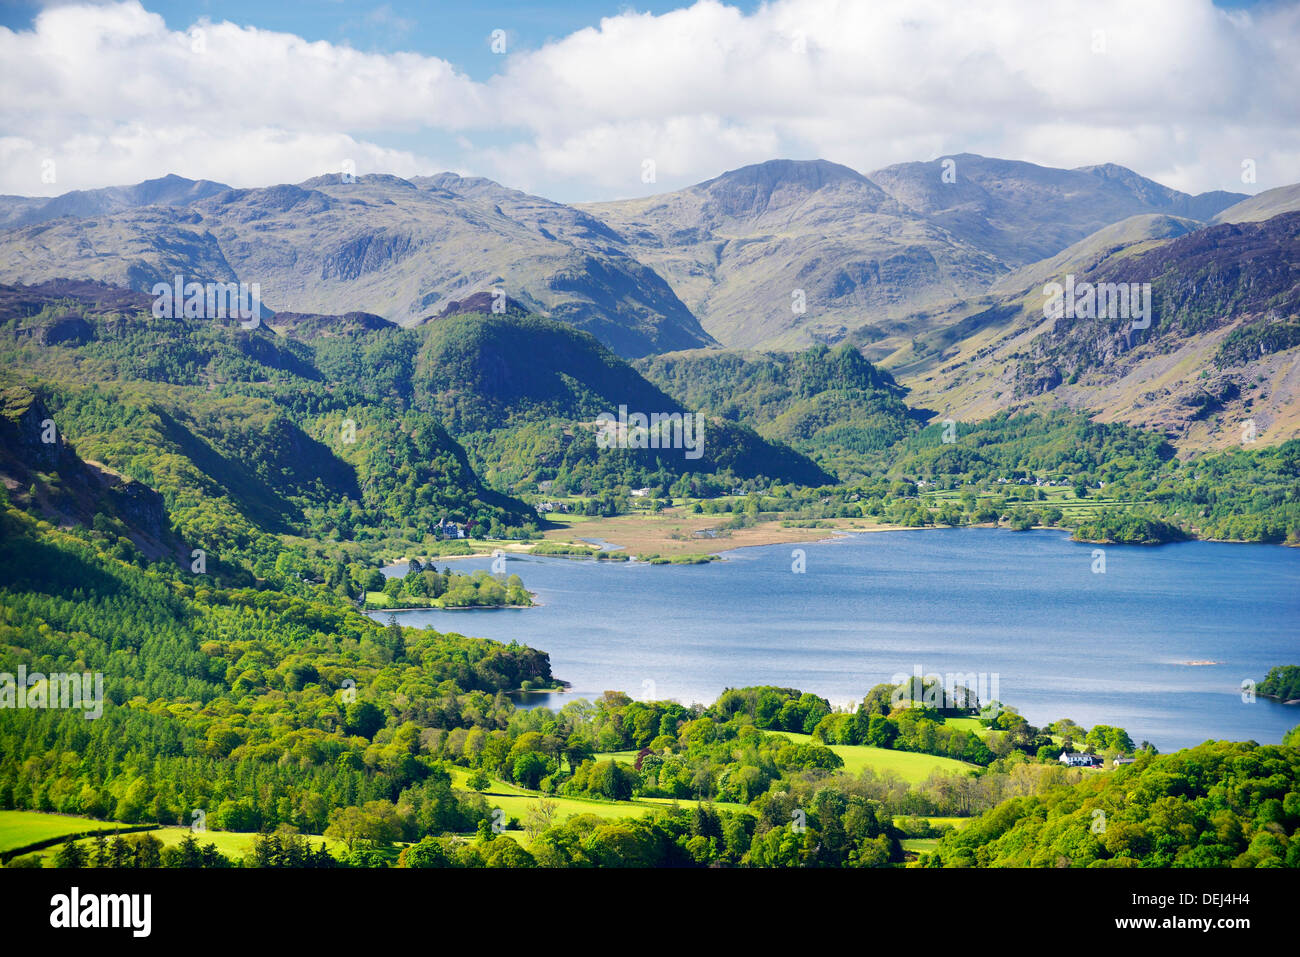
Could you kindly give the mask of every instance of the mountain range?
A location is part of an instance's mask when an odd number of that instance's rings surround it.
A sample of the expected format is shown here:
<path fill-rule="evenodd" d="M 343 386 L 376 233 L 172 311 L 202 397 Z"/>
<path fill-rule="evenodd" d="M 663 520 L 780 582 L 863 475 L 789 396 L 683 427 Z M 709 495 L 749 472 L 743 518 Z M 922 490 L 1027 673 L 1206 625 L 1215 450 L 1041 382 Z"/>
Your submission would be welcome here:
<path fill-rule="evenodd" d="M 1246 195 L 1178 192 L 1114 164 L 1066 169 L 960 154 L 863 173 L 825 160 L 775 160 L 735 170 L 683 190 L 632 200 L 565 205 L 472 177 L 320 176 L 299 184 L 246 189 L 170 176 L 132 186 L 73 192 L 50 199 L 0 197 L 0 282 L 27 286 L 53 280 L 96 280 L 144 293 L 179 274 L 188 280 L 257 282 L 274 328 L 420 326 L 457 313 L 495 312 L 493 303 L 509 304 L 507 315 L 543 316 L 590 333 L 624 359 L 722 349 L 767 353 L 846 343 L 891 372 L 912 406 L 965 418 L 1038 405 L 1065 405 L 1160 430 L 1184 445 L 1229 445 L 1235 419 L 1255 414 L 1272 439 L 1297 435 L 1290 262 L 1294 260 L 1294 230 L 1249 231 L 1300 209 L 1300 185 Z M 1183 276 L 1157 284 L 1154 328 L 1136 339 L 1085 326 L 1041 327 L 1042 285 L 1069 274 L 1146 282 L 1155 267 Z M 1241 293 L 1220 298 L 1214 322 L 1164 324 L 1180 308 L 1162 294 L 1202 294 L 1197 275 Z M 1218 276 L 1206 247 L 1239 264 L 1235 277 Z M 1232 335 L 1265 342 L 1263 350 L 1222 349 Z M 1269 296 L 1257 295 L 1259 270 L 1267 272 Z"/>
<path fill-rule="evenodd" d="M 1008 272 L 1057 253 L 1095 231 L 1127 217 L 1148 213 L 1207 218 L 1247 197 L 1231 193 L 1183 194 L 1115 166 L 1062 170 L 962 153 L 945 161 L 899 164 L 865 175 L 831 162 L 774 161 L 731 172 L 685 190 L 638 200 L 582 206 L 625 236 L 637 257 L 663 274 L 714 337 L 729 348 L 801 347 L 815 341 L 833 343 L 863 326 L 883 331 L 889 322 L 979 293 Z M 800 290 L 803 312 L 791 301 Z"/>

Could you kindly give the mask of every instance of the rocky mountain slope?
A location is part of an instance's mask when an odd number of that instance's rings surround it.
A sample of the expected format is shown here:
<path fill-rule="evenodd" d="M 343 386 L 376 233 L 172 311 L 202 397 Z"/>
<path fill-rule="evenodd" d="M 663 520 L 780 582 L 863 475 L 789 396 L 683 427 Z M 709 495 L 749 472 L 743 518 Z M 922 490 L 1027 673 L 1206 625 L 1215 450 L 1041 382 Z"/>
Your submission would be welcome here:
<path fill-rule="evenodd" d="M 1267 190 L 1233 205 L 1215 215 L 1211 221 L 1216 224 L 1262 221 L 1284 213 L 1300 210 L 1300 183 Z"/>
<path fill-rule="evenodd" d="M 908 400 L 959 419 L 974 420 L 1005 409 L 1059 406 L 1086 409 L 1103 421 L 1119 421 L 1163 431 L 1183 450 L 1285 441 L 1300 433 L 1300 211 L 1263 220 L 1215 225 L 1160 240 L 1160 231 L 1179 232 L 1184 223 L 1155 220 L 1129 224 L 1124 232 L 1133 241 L 1110 244 L 1102 233 L 1080 244 L 1074 255 L 1038 264 L 1021 274 L 1022 282 L 1002 285 L 1011 292 L 964 305 L 918 339 L 888 356 L 885 364 L 912 391 Z M 1149 329 L 1135 329 L 1132 322 L 1115 318 L 1045 318 L 1043 284 L 1062 281 L 1073 272 L 1075 283 L 1150 283 L 1153 310 Z"/>
<path fill-rule="evenodd" d="M 119 213 L 144 206 L 184 207 L 204 198 L 229 190 L 228 186 L 208 180 L 193 181 L 171 173 L 167 176 L 133 185 L 74 191 L 51 198 L 33 198 L 0 196 L 0 229 L 43 223 L 63 217 L 86 218 Z"/>
<path fill-rule="evenodd" d="M 0 280 L 28 284 L 59 278 L 92 279 L 143 291 L 178 274 L 199 282 L 237 280 L 259 284 L 263 304 L 272 310 L 324 314 L 367 312 L 408 325 L 476 292 L 500 289 L 528 308 L 592 332 L 624 356 L 707 345 L 713 342 L 663 279 L 635 259 L 615 234 L 585 213 L 491 183 L 447 174 L 410 181 L 383 175 L 357 177 L 349 182 L 336 173 L 295 185 L 236 190 L 179 180 L 165 189 L 141 187 L 64 196 L 45 204 L 65 212 L 54 218 L 10 198 L 0 200 L 0 220 L 17 223 L 0 234 Z"/>
<path fill-rule="evenodd" d="M 1113 165 L 1064 170 L 962 154 L 941 160 L 892 166 L 867 176 L 829 161 L 776 160 L 735 170 L 683 190 L 642 199 L 572 207 L 535 197 L 481 178 L 326 175 L 296 184 L 244 190 L 172 176 L 131 186 L 71 193 L 52 199 L 0 198 L 0 281 L 29 284 L 59 278 L 100 280 L 142 291 L 180 274 L 191 280 L 257 282 L 268 310 L 327 315 L 365 312 L 408 326 L 473 295 L 502 293 L 528 310 L 588 330 L 625 358 L 717 344 L 743 348 L 797 347 L 864 337 L 869 341 L 901 333 L 895 324 L 947 309 L 981 293 L 1002 277 L 1132 216 L 1156 215 L 1203 222 L 1245 197 L 1227 192 L 1188 196 Z"/>
<path fill-rule="evenodd" d="M 1183 194 L 1114 165 L 1062 170 L 962 153 L 946 160 L 900 164 L 866 175 L 827 161 L 773 161 L 736 170 L 684 190 L 642 199 L 580 206 L 621 233 L 639 259 L 661 272 L 714 338 L 736 348 L 800 347 L 819 341 L 834 343 L 862 329 L 868 340 L 891 334 L 892 323 L 950 306 L 980 294 L 1006 273 L 1055 254 L 1102 228 L 1133 216 L 1155 214 L 1203 221 L 1244 196 L 1229 193 Z"/>

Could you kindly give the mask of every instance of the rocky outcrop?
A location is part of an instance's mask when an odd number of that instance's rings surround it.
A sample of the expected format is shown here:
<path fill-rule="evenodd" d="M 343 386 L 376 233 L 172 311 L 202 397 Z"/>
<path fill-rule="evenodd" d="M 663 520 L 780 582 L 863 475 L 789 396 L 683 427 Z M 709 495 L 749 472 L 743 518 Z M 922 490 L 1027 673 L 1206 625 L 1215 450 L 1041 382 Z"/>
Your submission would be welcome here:
<path fill-rule="evenodd" d="M 13 387 L 0 391 L 0 475 L 14 503 L 58 525 L 95 525 L 98 518 L 120 523 L 121 531 L 151 559 L 178 554 L 163 498 L 156 490 L 99 463 L 82 460 L 64 437 L 55 418 L 41 398 L 25 388 Z"/>

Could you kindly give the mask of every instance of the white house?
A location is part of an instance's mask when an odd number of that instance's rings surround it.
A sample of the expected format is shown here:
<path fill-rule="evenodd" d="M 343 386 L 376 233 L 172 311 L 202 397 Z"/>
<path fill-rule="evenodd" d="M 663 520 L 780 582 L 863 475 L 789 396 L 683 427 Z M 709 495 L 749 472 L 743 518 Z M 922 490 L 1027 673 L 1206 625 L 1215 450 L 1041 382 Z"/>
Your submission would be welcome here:
<path fill-rule="evenodd" d="M 1100 759 L 1093 755 L 1080 752 L 1063 751 L 1059 758 L 1060 762 L 1069 767 L 1092 767 L 1097 765 Z"/>

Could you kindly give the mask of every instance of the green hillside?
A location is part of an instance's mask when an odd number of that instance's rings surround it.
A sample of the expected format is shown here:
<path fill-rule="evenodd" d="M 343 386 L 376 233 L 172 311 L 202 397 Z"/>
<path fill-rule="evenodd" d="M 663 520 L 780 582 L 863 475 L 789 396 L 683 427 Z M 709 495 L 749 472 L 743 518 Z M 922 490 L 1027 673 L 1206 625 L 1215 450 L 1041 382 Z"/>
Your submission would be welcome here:
<path fill-rule="evenodd" d="M 1300 748 L 1249 743 L 1212 742 L 1166 756 L 1139 756 L 1136 762 L 1111 774 L 1093 775 L 1071 786 L 1055 788 L 1042 794 L 1010 799 L 940 840 L 929 862 L 934 866 L 1029 867 L 1075 866 L 1156 867 L 1300 867 L 1300 843 L 1294 837 L 1300 822 Z"/>
<path fill-rule="evenodd" d="M 917 431 L 920 422 L 903 401 L 904 391 L 888 373 L 875 367 L 855 349 L 845 344 L 834 349 L 818 345 L 797 353 L 748 353 L 696 351 L 649 357 L 634 363 L 649 379 L 693 407 L 700 408 L 727 421 L 744 422 L 769 439 L 789 444 L 844 477 L 879 457 L 879 453 Z"/>
<path fill-rule="evenodd" d="M 537 520 L 530 508 L 485 486 L 471 468 L 464 451 L 431 414 L 410 408 L 401 395 L 405 382 L 388 389 L 360 363 L 356 379 L 328 382 L 311 346 L 281 338 L 267 329 L 244 330 L 226 323 L 161 319 L 136 311 L 102 313 L 84 297 L 47 301 L 34 313 L 0 318 L 4 386 L 9 394 L 6 441 L 41 448 L 40 423 L 50 419 L 65 460 L 46 477 L 25 475 L 21 453 L 0 456 L 19 485 L 20 501 L 33 496 L 49 504 L 48 484 L 73 481 L 70 462 L 89 459 L 162 494 L 171 531 L 183 556 L 200 547 L 220 560 L 251 556 L 258 574 L 269 574 L 281 548 L 275 538 L 291 534 L 336 541 L 362 540 L 395 528 L 421 538 L 441 520 L 470 523 L 492 533 L 523 535 Z M 40 340 L 71 316 L 79 322 L 79 338 L 48 347 Z M 22 412 L 35 401 L 41 415 Z M 383 351 L 376 349 L 375 365 L 383 365 Z"/>
<path fill-rule="evenodd" d="M 748 425 L 716 415 L 707 407 L 702 454 L 694 459 L 683 449 L 597 449 L 595 422 L 602 412 L 617 417 L 622 406 L 630 413 L 684 413 L 700 407 L 689 398 L 667 394 L 586 333 L 536 316 L 510 317 L 470 314 L 437 319 L 423 326 L 427 336 L 415 360 L 412 402 L 437 414 L 470 450 L 477 466 L 498 486 L 531 491 L 536 482 L 550 480 L 572 490 L 626 486 L 668 485 L 686 475 L 714 477 L 713 488 L 727 491 L 746 480 L 763 479 L 815 486 L 831 479 L 812 462 L 780 441 L 763 438 Z M 707 493 L 709 482 L 695 487 Z"/>

